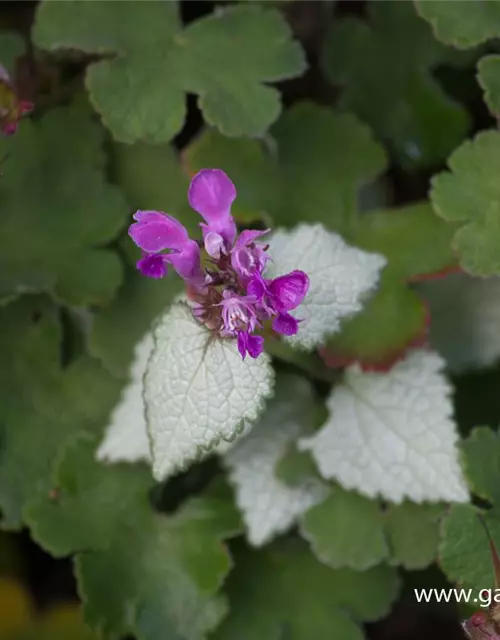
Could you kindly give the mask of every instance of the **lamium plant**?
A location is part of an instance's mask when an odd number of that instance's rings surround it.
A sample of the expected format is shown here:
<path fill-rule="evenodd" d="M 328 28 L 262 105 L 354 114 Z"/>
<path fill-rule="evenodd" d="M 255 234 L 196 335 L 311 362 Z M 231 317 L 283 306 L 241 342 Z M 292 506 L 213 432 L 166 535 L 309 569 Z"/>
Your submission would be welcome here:
<path fill-rule="evenodd" d="M 395 638 L 395 611 L 418 623 L 415 640 L 424 636 L 427 600 L 450 625 L 445 638 L 499 640 L 497 548 L 500 544 L 500 158 L 500 0 L 429 2 L 259 2 L 41 0 L 0 8 L 0 356 L 0 524 L 0 599 L 32 590 L 39 601 L 38 585 L 15 586 L 4 567 L 3 540 L 37 545 L 70 575 L 73 624 L 61 637 L 152 640 L 351 640 Z M 0 639 L 59 637 L 48 612 L 29 612 L 11 629 L 0 615 Z"/>
<path fill-rule="evenodd" d="M 231 213 L 231 205 L 237 195 L 234 185 L 223 171 L 215 169 L 201 170 L 193 179 L 189 189 L 189 204 L 206 220 L 201 224 L 208 261 L 206 268 L 202 269 L 199 245 L 190 238 L 184 226 L 173 217 L 157 211 L 139 211 L 134 214 L 135 223 L 129 228 L 129 234 L 144 254 L 136 266 L 144 276 L 160 278 L 167 274 L 167 264 L 172 266 L 188 287 L 194 317 L 220 338 L 236 338 L 239 352 L 244 360 L 247 353 L 255 359 L 262 353 L 264 340 L 255 330 L 263 328 L 265 322 L 272 319 L 272 329 L 279 334 L 296 335 L 299 321 L 287 312 L 299 306 L 306 294 L 309 286 L 309 278 L 303 271 L 297 270 L 273 279 L 264 279 L 263 274 L 269 257 L 266 252 L 269 247 L 257 240 L 269 231 L 245 230 L 238 235 L 235 221 Z M 171 250 L 166 254 L 160 251 Z"/>

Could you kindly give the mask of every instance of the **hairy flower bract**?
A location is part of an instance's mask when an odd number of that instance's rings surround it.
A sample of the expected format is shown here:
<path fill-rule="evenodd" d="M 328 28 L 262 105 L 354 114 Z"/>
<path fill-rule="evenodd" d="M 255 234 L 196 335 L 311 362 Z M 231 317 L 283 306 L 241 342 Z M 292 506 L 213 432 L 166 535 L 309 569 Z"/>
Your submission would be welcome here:
<path fill-rule="evenodd" d="M 267 321 L 272 321 L 272 330 L 281 335 L 295 335 L 299 329 L 299 321 L 288 312 L 299 306 L 308 291 L 309 277 L 302 271 L 296 270 L 273 279 L 266 279 L 264 273 L 269 257 L 267 253 L 268 245 L 260 240 L 269 230 L 244 230 L 238 235 L 235 221 L 231 213 L 231 206 L 236 197 L 236 189 L 229 177 L 220 169 L 204 169 L 193 177 L 188 192 L 190 206 L 205 219 L 201 224 L 203 243 L 191 239 L 183 225 L 169 214 L 156 211 L 137 211 L 134 215 L 135 222 L 130 226 L 129 235 L 144 254 L 136 265 L 143 275 L 154 278 L 163 278 L 171 267 L 185 280 L 194 317 L 221 338 L 236 338 L 240 355 L 245 358 L 247 354 L 256 359 L 263 350 L 264 338 L 260 333 Z M 202 257 L 201 246 L 207 255 Z"/>

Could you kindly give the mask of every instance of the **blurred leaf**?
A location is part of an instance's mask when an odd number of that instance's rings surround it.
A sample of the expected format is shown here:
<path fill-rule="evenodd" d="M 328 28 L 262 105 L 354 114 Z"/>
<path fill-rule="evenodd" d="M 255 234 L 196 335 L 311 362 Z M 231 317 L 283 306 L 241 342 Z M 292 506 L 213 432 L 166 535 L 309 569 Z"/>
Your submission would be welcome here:
<path fill-rule="evenodd" d="M 11 74 L 15 71 L 15 60 L 25 52 L 26 45 L 24 40 L 18 33 L 5 31 L 0 31 L 0 64 Z"/>
<path fill-rule="evenodd" d="M 466 474 L 471 488 L 476 495 L 494 504 L 500 500 L 500 434 L 487 428 L 476 428 L 462 444 Z"/>
<path fill-rule="evenodd" d="M 402 565 L 407 570 L 423 569 L 436 560 L 439 540 L 439 524 L 445 508 L 441 505 L 424 505 L 407 502 L 398 505 L 390 505 L 385 515 L 385 523 L 388 540 L 395 562 Z"/>
<path fill-rule="evenodd" d="M 423 275 L 436 273 L 456 264 L 456 258 L 451 247 L 451 241 L 454 231 L 453 225 L 448 224 L 437 216 L 428 202 L 420 202 L 401 207 L 369 212 L 359 218 L 359 223 L 353 235 L 353 242 L 364 250 L 380 253 L 388 259 L 388 266 L 386 270 L 398 275 L 401 279 L 411 279 Z"/>
<path fill-rule="evenodd" d="M 399 590 L 399 584 L 396 572 L 385 565 L 360 573 L 348 569 L 335 570 L 320 564 L 299 540 L 289 541 L 273 544 L 258 552 L 241 549 L 236 553 L 236 566 L 228 579 L 227 586 L 230 602 L 230 614 L 211 638 L 216 640 L 280 640 L 285 637 L 295 640 L 304 640 L 333 637 L 337 640 L 361 640 L 364 636 L 359 624 L 363 621 L 377 620 L 387 614 Z"/>
<path fill-rule="evenodd" d="M 94 432 L 104 428 L 107 414 L 118 399 L 120 382 L 105 372 L 96 361 L 85 355 L 63 369 L 59 361 L 61 331 L 55 308 L 44 298 L 26 297 L 0 310 L 0 348 L 4 364 L 0 369 L 0 502 L 3 518 L 2 525 L 11 528 L 20 527 L 25 501 L 39 495 L 47 495 L 51 489 L 51 473 L 60 450 L 76 434 L 89 431 Z"/>
<path fill-rule="evenodd" d="M 246 538 L 252 546 L 261 547 L 280 534 L 287 532 L 303 513 L 326 497 L 328 490 L 318 476 L 306 477 L 303 482 L 292 488 L 280 482 L 275 473 L 275 467 L 289 445 L 306 432 L 313 416 L 315 399 L 312 387 L 304 377 L 282 373 L 277 376 L 275 384 L 275 394 L 266 404 L 266 408 L 257 423 L 224 454 L 223 462 L 228 471 L 228 479 L 234 488 L 236 504 L 241 512 L 246 529 Z"/>
<path fill-rule="evenodd" d="M 184 224 L 191 234 L 199 233 L 199 223 L 202 219 L 188 205 L 187 195 L 189 183 L 187 176 L 183 172 L 177 155 L 173 147 L 169 145 L 151 145 L 139 142 L 133 145 L 114 143 L 113 148 L 113 177 L 124 193 L 130 206 L 134 211 L 138 209 L 147 210 L 158 210 L 171 214 Z M 137 260 L 141 252 L 137 249 Z M 133 246 L 132 241 L 126 240 Z"/>
<path fill-rule="evenodd" d="M 377 135 L 388 143 L 399 162 L 410 168 L 437 164 L 456 147 L 465 134 L 468 126 L 467 110 L 447 97 L 430 72 L 437 65 L 448 60 L 453 52 L 434 39 L 430 27 L 416 15 L 412 2 L 374 2 L 369 4 L 369 24 L 352 17 L 334 22 L 327 37 L 324 55 L 324 66 L 330 81 L 346 86 L 340 102 L 344 108 L 351 110 L 373 127 Z"/>
<path fill-rule="evenodd" d="M 340 333 L 329 340 L 322 353 L 325 362 L 332 367 L 344 366 L 354 361 L 360 361 L 365 369 L 384 370 L 403 357 L 408 348 L 425 338 L 427 314 L 426 308 L 418 296 L 400 279 L 384 271 L 377 291 L 366 303 L 361 313 L 345 322 Z"/>
<path fill-rule="evenodd" d="M 313 507 L 302 516 L 301 533 L 311 544 L 313 552 L 320 561 L 334 568 L 348 568 L 360 571 L 364 571 L 388 559 L 389 551 L 384 532 L 384 520 L 377 501 L 371 500 L 352 491 L 346 491 L 341 488 L 332 489 L 328 498 L 318 505 Z"/>
<path fill-rule="evenodd" d="M 443 523 L 442 535 L 439 547 L 439 557 L 440 565 L 448 578 L 452 582 L 457 582 L 466 587 L 478 590 L 495 588 L 492 560 L 487 536 L 478 516 L 480 511 L 472 505 L 452 505 Z M 500 515 L 494 511 L 486 515 L 482 514 L 487 524 L 489 532 L 498 547 L 500 540 Z"/>
<path fill-rule="evenodd" d="M 485 97 L 485 101 L 491 113 L 496 116 L 500 114 L 500 55 L 490 55 L 482 58 L 478 64 L 478 81 L 484 91 Z M 499 12 L 499 23 L 500 21 L 500 10 Z"/>
<path fill-rule="evenodd" d="M 60 3 L 48 1 L 42 3 L 37 11 L 33 38 L 38 47 L 51 50 L 78 49 L 90 54 L 115 54 L 90 65 L 86 77 L 86 83 L 93 103 L 117 141 L 132 143 L 139 139 L 154 143 L 166 142 L 181 130 L 186 114 L 185 93 L 197 93 L 205 120 L 229 136 L 261 135 L 278 116 L 281 108 L 279 92 L 266 84 L 300 75 L 307 67 L 299 44 L 291 39 L 290 29 L 278 11 L 255 6 L 234 6 L 222 8 L 182 29 L 177 2 L 133 2 L 121 5 L 111 2 L 81 2 L 77 0 L 69 0 Z"/>
<path fill-rule="evenodd" d="M 119 465 L 107 466 L 95 461 L 95 441 L 74 442 L 67 450 L 56 476 L 58 492 L 56 499 L 44 496 L 33 502 L 27 512 L 34 539 L 57 556 L 77 551 L 76 570 L 80 591 L 83 597 L 85 619 L 92 628 L 98 629 L 108 638 L 117 639 L 130 632 L 145 640 L 168 638 L 201 640 L 207 631 L 214 628 L 226 611 L 225 600 L 216 594 L 231 566 L 230 560 L 221 540 L 240 531 L 239 518 L 230 500 L 214 497 L 193 498 L 173 515 L 166 517 L 154 512 L 148 500 L 148 492 L 153 483 L 149 469 L 141 465 Z"/>
<path fill-rule="evenodd" d="M 205 167 L 217 167 L 223 169 L 231 178 L 237 187 L 237 197 L 232 207 L 232 213 L 238 222 L 247 223 L 260 219 L 265 219 L 278 208 L 282 195 L 279 182 L 280 177 L 277 165 L 270 151 L 262 141 L 228 138 L 221 135 L 215 129 L 208 129 L 190 144 L 183 153 L 183 164 L 191 176 Z"/>
<path fill-rule="evenodd" d="M 309 452 L 299 451 L 294 443 L 289 445 L 285 453 L 278 462 L 275 469 L 275 476 L 287 486 L 292 488 L 301 486 L 306 482 L 312 479 L 321 479 L 317 470 L 313 459 Z"/>
<path fill-rule="evenodd" d="M 368 212 L 360 216 L 349 238 L 352 243 L 367 251 L 376 252 L 385 256 L 388 262 L 383 272 L 377 291 L 366 303 L 362 311 L 343 325 L 342 332 L 327 343 L 324 356 L 326 362 L 341 365 L 351 361 L 360 360 L 365 368 L 388 368 L 396 361 L 402 357 L 407 349 L 422 343 L 426 336 L 428 313 L 424 304 L 417 294 L 408 287 L 406 282 L 440 272 L 455 265 L 457 260 L 451 248 L 451 242 L 456 227 L 438 218 L 427 201 L 402 207 Z"/>
<path fill-rule="evenodd" d="M 446 43 L 462 49 L 477 45 L 489 39 L 500 37 L 500 2 L 496 0 L 489 0 L 478 2 L 464 2 L 460 0 L 442 0 L 434 2 L 429 2 L 422 0 L 414 0 L 419 14 L 430 23 L 437 38 Z"/>
<path fill-rule="evenodd" d="M 375 142 L 369 129 L 352 114 L 338 114 L 326 108 L 304 101 L 286 111 L 271 132 L 278 144 L 278 155 L 285 196 L 278 211 L 274 213 L 275 224 L 291 226 L 300 221 L 319 221 L 342 234 L 348 228 L 357 211 L 357 195 L 361 186 L 372 181 L 386 168 L 386 157 L 383 148 Z"/>
<path fill-rule="evenodd" d="M 114 238 L 125 220 L 126 205 L 119 191 L 105 181 L 105 158 L 102 148 L 102 130 L 91 120 L 89 109 L 80 103 L 70 107 L 54 109 L 37 122 L 24 121 L 15 136 L 0 140 L 0 155 L 10 153 L 2 168 L 0 203 L 0 233 L 4 242 L 0 261 L 0 298 L 12 298 L 25 291 L 46 290 L 71 305 L 100 304 L 110 299 L 121 282 L 122 274 L 121 264 L 116 254 L 100 247 Z"/>
<path fill-rule="evenodd" d="M 500 273 L 500 253 L 498 249 L 500 241 L 500 184 L 496 178 L 500 169 L 500 131 L 482 131 L 472 140 L 465 141 L 450 157 L 448 161 L 449 171 L 443 172 L 433 177 L 430 197 L 436 213 L 450 223 L 461 223 L 453 238 L 453 247 L 460 257 L 460 265 L 467 271 L 474 275 L 486 276 Z"/>
<path fill-rule="evenodd" d="M 98 311 L 93 318 L 89 339 L 89 349 L 92 355 L 99 359 L 105 367 L 116 376 L 126 377 L 131 363 L 135 346 L 143 336 L 150 329 L 155 318 L 165 311 L 174 298 L 182 290 L 182 280 L 172 275 L 160 282 L 146 278 L 128 266 L 125 271 L 126 276 L 125 281 L 112 302 Z"/>
<path fill-rule="evenodd" d="M 456 273 L 435 281 L 423 282 L 418 285 L 418 292 L 425 300 L 428 306 L 431 318 L 429 338 L 430 344 L 445 357 L 448 369 L 454 373 L 462 373 L 468 370 L 477 370 L 490 367 L 496 363 L 500 357 L 500 333 L 498 329 L 500 321 L 500 279 L 496 276 L 488 278 L 477 278 L 464 273 Z M 472 418 L 474 424 L 483 420 L 477 414 L 479 407 L 484 407 L 484 402 L 474 402 L 473 410 L 477 413 Z M 483 387 L 486 392 L 487 385 L 483 383 Z"/>
<path fill-rule="evenodd" d="M 143 393 L 143 381 L 148 361 L 154 346 L 153 334 L 151 330 L 145 334 L 134 347 L 132 361 L 126 373 L 127 373 L 126 383 L 123 387 L 119 402 L 115 405 L 107 423 L 102 441 L 96 453 L 97 459 L 103 462 L 151 462 L 150 444 L 148 436 Z"/>
<path fill-rule="evenodd" d="M 312 222 L 317 221 L 341 233 L 349 227 L 356 212 L 356 201 L 359 188 L 374 179 L 385 167 L 385 154 L 382 148 L 374 141 L 368 128 L 350 114 L 337 114 L 330 109 L 304 101 L 287 110 L 272 130 L 275 150 L 269 139 L 267 148 L 261 143 L 249 141 L 228 141 L 215 131 L 207 130 L 184 151 L 185 163 L 191 173 L 203 166 L 218 166 L 226 171 L 236 184 L 238 192 L 236 211 L 246 215 L 253 212 L 277 226 L 293 227 L 300 221 Z"/>
<path fill-rule="evenodd" d="M 458 505 L 452 507 L 443 522 L 442 538 L 439 549 L 440 562 L 449 580 L 462 582 L 470 588 L 481 589 L 493 589 L 495 585 L 492 560 L 487 536 L 479 517 L 481 515 L 497 548 L 500 549 L 500 515 L 497 500 L 500 495 L 500 434 L 484 427 L 475 429 L 462 444 L 464 466 L 471 490 L 478 496 L 490 502 L 494 507 L 485 513 L 471 505 Z"/>
<path fill-rule="evenodd" d="M 288 4 L 289 5 L 298 0 L 236 0 L 242 3 L 261 4 L 266 6 L 270 5 L 277 6 L 284 5 Z M 219 3 L 222 4 L 226 2 L 230 3 L 234 0 L 219 0 Z"/>

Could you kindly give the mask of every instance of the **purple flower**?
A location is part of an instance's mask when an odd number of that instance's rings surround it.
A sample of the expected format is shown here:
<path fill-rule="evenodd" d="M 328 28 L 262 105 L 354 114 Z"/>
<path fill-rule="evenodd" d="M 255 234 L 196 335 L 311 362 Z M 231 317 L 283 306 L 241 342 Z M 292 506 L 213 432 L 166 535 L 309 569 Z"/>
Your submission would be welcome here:
<path fill-rule="evenodd" d="M 248 278 L 257 273 L 262 273 L 269 259 L 266 253 L 267 245 L 255 242 L 256 239 L 270 232 L 268 228 L 266 231 L 250 230 L 246 230 L 242 231 L 237 239 L 231 252 L 231 262 L 232 266 L 239 275 L 244 278 Z"/>
<path fill-rule="evenodd" d="M 247 353 L 253 358 L 257 358 L 262 353 L 264 344 L 264 337 L 257 335 L 251 335 L 247 332 L 239 332 L 237 340 L 238 349 L 243 360 Z"/>
<path fill-rule="evenodd" d="M 167 256 L 160 254 L 145 254 L 137 263 L 137 267 L 142 274 L 148 277 L 158 279 L 164 277 L 167 273 Z"/>
<path fill-rule="evenodd" d="M 275 316 L 272 327 L 276 332 L 286 335 L 295 335 L 298 330 L 298 321 L 287 312 L 294 309 L 303 301 L 309 287 L 309 278 L 304 272 L 297 270 L 271 280 L 266 280 L 259 274 L 254 275 L 248 284 L 247 293 L 257 300 L 264 312 L 271 316 Z"/>
<path fill-rule="evenodd" d="M 129 235 L 142 250 L 148 253 L 155 253 L 167 249 L 172 249 L 180 251 L 191 241 L 184 226 L 171 216 L 155 211 L 137 211 L 133 217 L 137 222 L 132 224 L 129 229 Z"/>
<path fill-rule="evenodd" d="M 224 289 L 223 294 L 223 298 L 220 304 L 222 310 L 223 332 L 228 335 L 235 335 L 239 332 L 244 331 L 248 331 L 253 332 L 257 324 L 257 316 L 254 307 L 254 299 L 248 297 L 244 297 Z"/>
<path fill-rule="evenodd" d="M 223 171 L 216 169 L 203 169 L 192 180 L 188 193 L 189 205 L 204 218 L 207 224 L 200 223 L 207 253 L 214 258 L 218 260 L 222 252 L 227 254 L 235 239 L 237 231 L 235 222 L 231 214 L 231 206 L 236 196 L 236 190 L 232 182 Z"/>
<path fill-rule="evenodd" d="M 145 253 L 159 255 L 159 252 L 167 249 L 173 251 L 168 254 L 162 254 L 164 261 L 170 263 L 183 278 L 199 285 L 203 284 L 204 277 L 200 264 L 200 255 L 199 248 L 196 242 L 190 239 L 184 226 L 173 217 L 156 211 L 137 211 L 133 216 L 136 222 L 129 227 L 129 234 L 137 246 L 142 249 Z M 138 268 L 144 273 L 143 268 L 152 262 L 144 262 L 144 258 L 138 262 Z"/>
<path fill-rule="evenodd" d="M 190 204 L 206 220 L 201 225 L 205 249 L 211 259 L 202 269 L 199 244 L 190 238 L 184 226 L 171 216 L 157 211 L 137 211 L 128 233 L 144 254 L 136 265 L 143 275 L 154 278 L 164 278 L 170 264 L 186 282 L 189 300 L 194 317 L 208 329 L 224 339 L 236 339 L 239 352 L 244 360 L 247 355 L 256 359 L 264 349 L 264 338 L 257 333 L 267 321 L 272 321 L 272 330 L 283 335 L 292 335 L 298 332 L 299 321 L 289 313 L 302 302 L 310 285 L 306 273 L 297 270 L 274 279 L 266 279 L 262 276 L 268 261 L 267 245 L 258 240 L 270 231 L 245 230 L 237 237 L 236 225 L 231 214 L 231 206 L 236 196 L 234 185 L 225 173 L 216 169 L 206 169 L 199 172 L 192 180 L 188 195 Z"/>

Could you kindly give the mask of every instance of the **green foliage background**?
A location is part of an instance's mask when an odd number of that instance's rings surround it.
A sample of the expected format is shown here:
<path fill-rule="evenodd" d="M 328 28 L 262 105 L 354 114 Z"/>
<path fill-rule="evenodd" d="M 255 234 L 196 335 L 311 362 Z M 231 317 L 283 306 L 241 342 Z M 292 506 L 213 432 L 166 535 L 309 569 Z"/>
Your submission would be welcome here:
<path fill-rule="evenodd" d="M 7 23 L 0 35 L 0 61 L 11 74 L 16 93 L 35 101 L 34 113 L 22 121 L 15 136 L 0 139 L 0 347 L 0 506 L 2 528 L 11 532 L 27 527 L 33 540 L 55 558 L 71 557 L 88 632 L 112 640 L 131 634 L 141 640 L 252 640 L 361 639 L 364 623 L 383 619 L 419 569 L 424 586 L 436 586 L 435 561 L 449 580 L 478 589 L 494 586 L 487 541 L 476 514 L 483 511 L 494 539 L 500 544 L 500 444 L 498 439 L 500 368 L 453 377 L 464 467 L 478 505 L 389 505 L 334 486 L 326 501 L 304 514 L 297 529 L 256 551 L 242 541 L 242 523 L 221 469 L 210 460 L 158 487 L 146 465 L 104 465 L 95 461 L 95 449 L 127 379 L 134 346 L 153 320 L 181 290 L 175 279 L 159 283 L 139 277 L 135 269 L 137 254 L 125 232 L 137 207 L 172 212 L 192 231 L 198 223 L 185 198 L 190 176 L 205 166 L 227 170 L 239 191 L 233 212 L 239 224 L 294 227 L 298 222 L 319 222 L 358 247 L 383 254 L 389 260 L 376 296 L 325 347 L 337 362 L 385 366 L 424 336 L 429 313 L 414 282 L 459 268 L 476 277 L 500 276 L 500 46 L 500 0 L 354 3 L 310 2 L 207 2 L 199 17 L 185 19 L 176 1 L 41 0 L 28 27 Z M 275 472 L 289 485 L 315 472 L 305 454 L 290 450 Z M 321 399 L 322 368 L 278 348 L 273 354 L 278 367 L 299 370 L 314 381 Z M 313 19 L 309 34 L 301 19 L 305 4 Z"/>

